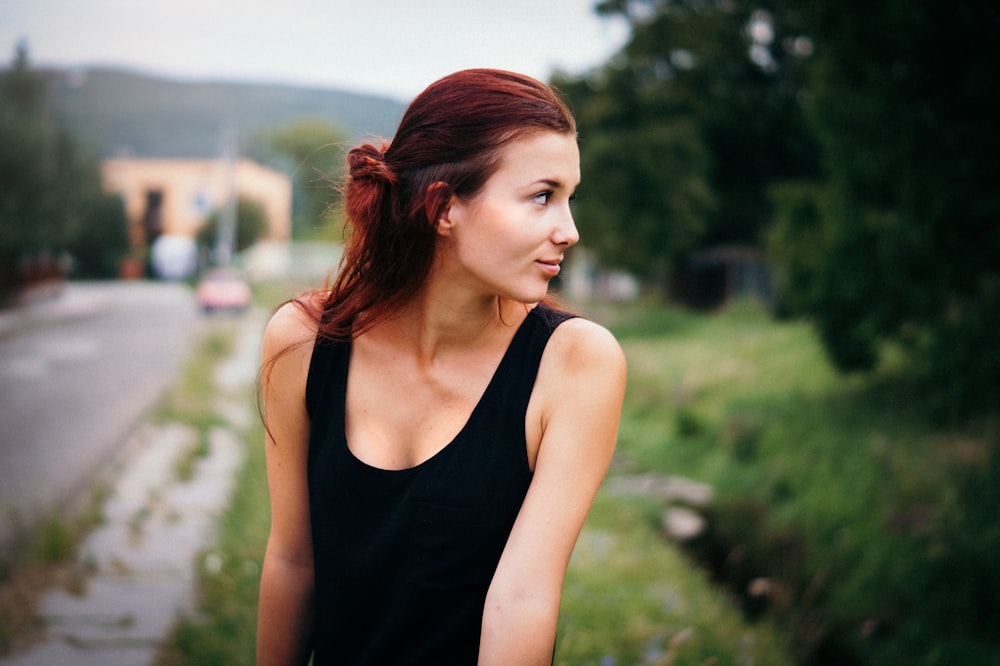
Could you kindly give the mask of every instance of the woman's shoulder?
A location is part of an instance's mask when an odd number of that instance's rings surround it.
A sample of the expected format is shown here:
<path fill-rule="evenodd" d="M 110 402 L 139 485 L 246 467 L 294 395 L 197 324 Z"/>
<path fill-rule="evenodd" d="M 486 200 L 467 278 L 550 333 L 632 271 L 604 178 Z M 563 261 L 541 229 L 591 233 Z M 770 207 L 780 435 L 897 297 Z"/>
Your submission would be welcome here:
<path fill-rule="evenodd" d="M 274 353 L 281 353 L 286 350 L 307 345 L 310 350 L 319 330 L 319 298 L 315 295 L 308 295 L 287 302 L 278 308 L 270 318 L 265 329 L 264 340 L 265 355 L 269 349 Z"/>
<path fill-rule="evenodd" d="M 552 332 L 545 354 L 551 357 L 554 365 L 562 370 L 561 374 L 579 378 L 583 376 L 601 376 L 610 373 L 625 373 L 625 357 L 620 345 L 612 333 L 605 327 L 589 319 L 580 316 L 562 315 L 560 322 Z"/>
<path fill-rule="evenodd" d="M 564 321 L 553 331 L 543 354 L 536 384 L 538 416 L 550 450 L 567 449 L 577 451 L 580 446 L 597 447 L 589 449 L 595 461 L 604 460 L 603 455 L 614 448 L 613 432 L 618 420 L 624 394 L 627 374 L 626 359 L 621 347 L 611 332 L 602 325 L 582 317 L 574 317 Z"/>

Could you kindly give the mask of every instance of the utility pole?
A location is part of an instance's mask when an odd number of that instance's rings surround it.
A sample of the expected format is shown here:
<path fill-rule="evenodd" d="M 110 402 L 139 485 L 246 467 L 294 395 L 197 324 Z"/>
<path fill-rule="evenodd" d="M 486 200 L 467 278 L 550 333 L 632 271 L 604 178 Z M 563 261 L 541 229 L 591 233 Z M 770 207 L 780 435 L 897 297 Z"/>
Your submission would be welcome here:
<path fill-rule="evenodd" d="M 235 121 L 228 121 L 223 128 L 223 159 L 227 182 L 227 199 L 220 215 L 217 231 L 215 254 L 215 263 L 219 266 L 228 266 L 232 261 L 235 253 L 237 202 L 238 196 L 236 184 L 236 176 L 238 157 L 237 139 L 238 135 Z"/>

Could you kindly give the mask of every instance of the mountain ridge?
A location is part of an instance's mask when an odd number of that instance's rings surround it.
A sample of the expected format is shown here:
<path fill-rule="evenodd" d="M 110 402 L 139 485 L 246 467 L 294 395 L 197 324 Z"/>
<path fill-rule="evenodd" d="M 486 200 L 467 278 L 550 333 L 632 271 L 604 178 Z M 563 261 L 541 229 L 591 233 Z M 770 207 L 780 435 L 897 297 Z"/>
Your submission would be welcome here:
<path fill-rule="evenodd" d="M 73 132 L 91 152 L 102 158 L 115 156 L 173 158 L 209 158 L 224 155 L 224 133 L 234 127 L 239 137 L 239 149 L 242 156 L 261 157 L 260 136 L 298 119 L 321 119 L 339 128 L 350 141 L 376 136 L 391 137 L 406 105 L 391 98 L 331 88 L 310 87 L 293 84 L 213 80 L 182 80 L 118 67 L 91 66 L 78 68 L 41 70 L 51 98 L 51 111 L 57 120 Z"/>

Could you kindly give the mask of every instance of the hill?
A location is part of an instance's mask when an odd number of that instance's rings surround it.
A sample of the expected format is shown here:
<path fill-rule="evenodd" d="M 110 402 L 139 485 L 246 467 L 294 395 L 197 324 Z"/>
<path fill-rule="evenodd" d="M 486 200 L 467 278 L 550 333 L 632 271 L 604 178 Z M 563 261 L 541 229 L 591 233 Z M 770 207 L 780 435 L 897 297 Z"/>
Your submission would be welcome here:
<path fill-rule="evenodd" d="M 405 105 L 397 100 L 330 89 L 307 88 L 287 85 L 220 82 L 196 82 L 173 80 L 120 69 L 92 68 L 64 71 L 48 70 L 45 74 L 52 97 L 54 114 L 99 156 L 125 155 L 139 157 L 200 158 L 220 156 L 222 150 L 222 130 L 230 122 L 238 128 L 242 154 L 252 156 L 257 151 L 255 139 L 265 132 L 299 118 L 317 118 L 326 120 L 342 129 L 351 140 L 372 135 L 391 137 Z"/>

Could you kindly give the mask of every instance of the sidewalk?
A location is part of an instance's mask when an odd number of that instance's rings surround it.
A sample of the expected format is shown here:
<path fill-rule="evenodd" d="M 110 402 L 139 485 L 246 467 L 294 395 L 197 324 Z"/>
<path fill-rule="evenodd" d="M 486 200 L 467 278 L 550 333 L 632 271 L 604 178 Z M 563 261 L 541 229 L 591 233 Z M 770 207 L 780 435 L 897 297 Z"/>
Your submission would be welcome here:
<path fill-rule="evenodd" d="M 197 431 L 182 424 L 144 425 L 131 438 L 119 469 L 114 470 L 111 492 L 103 511 L 105 520 L 79 545 L 74 590 L 52 589 L 43 593 L 38 611 L 44 626 L 44 638 L 25 652 L 0 659 L 0 663 L 19 666 L 128 666 L 150 664 L 178 615 L 193 613 L 198 553 L 213 543 L 217 518 L 226 510 L 243 454 L 242 436 L 254 417 L 250 395 L 256 373 L 263 319 L 254 311 L 239 321 L 234 355 L 216 369 L 217 409 L 225 423 L 210 430 L 208 455 L 197 460 L 191 480 L 177 479 L 177 461 L 199 443 Z M 74 302 L 58 312 L 59 316 L 72 316 Z M 37 311 L 31 316 L 54 316 Z M 5 324 L 0 319 L 0 336 Z"/>

